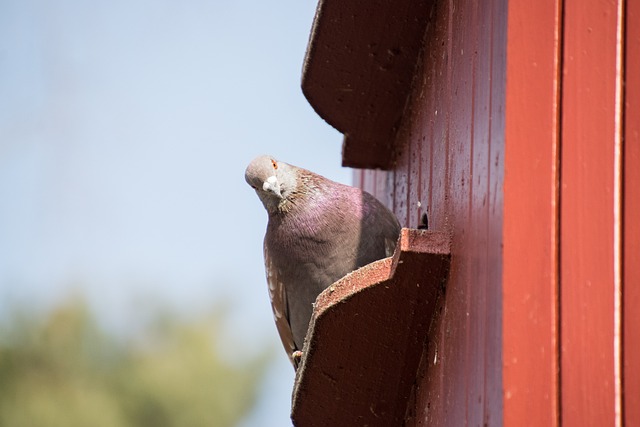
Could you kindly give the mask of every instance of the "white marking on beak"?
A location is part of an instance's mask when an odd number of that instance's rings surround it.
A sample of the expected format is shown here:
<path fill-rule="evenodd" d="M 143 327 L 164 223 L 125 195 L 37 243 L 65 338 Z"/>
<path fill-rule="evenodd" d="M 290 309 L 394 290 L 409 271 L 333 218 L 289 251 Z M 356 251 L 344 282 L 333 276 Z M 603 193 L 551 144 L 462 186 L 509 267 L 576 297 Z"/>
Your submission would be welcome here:
<path fill-rule="evenodd" d="M 271 176 L 267 178 L 267 179 L 263 184 L 263 190 L 266 191 L 273 190 L 276 186 L 277 182 L 277 178 L 275 176 Z"/>
<path fill-rule="evenodd" d="M 263 184 L 263 190 L 266 191 L 270 191 L 277 195 L 281 198 L 280 186 L 279 188 L 277 177 L 275 176 L 271 176 L 267 178 L 267 179 Z"/>

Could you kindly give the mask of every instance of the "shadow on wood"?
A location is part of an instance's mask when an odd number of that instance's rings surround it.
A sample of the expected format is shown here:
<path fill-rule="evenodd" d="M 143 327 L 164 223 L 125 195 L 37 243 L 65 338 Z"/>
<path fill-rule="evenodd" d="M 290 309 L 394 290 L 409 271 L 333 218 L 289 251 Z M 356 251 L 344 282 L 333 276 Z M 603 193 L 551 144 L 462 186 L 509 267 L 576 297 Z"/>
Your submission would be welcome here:
<path fill-rule="evenodd" d="M 294 386 L 292 408 L 292 421 L 298 426 L 358 425 L 379 426 L 402 425 L 438 297 L 446 282 L 450 258 L 450 236 L 445 233 L 404 228 L 401 233 L 399 244 L 393 256 L 374 262 L 351 273 L 335 283 L 318 296 L 304 346 L 303 355 Z"/>

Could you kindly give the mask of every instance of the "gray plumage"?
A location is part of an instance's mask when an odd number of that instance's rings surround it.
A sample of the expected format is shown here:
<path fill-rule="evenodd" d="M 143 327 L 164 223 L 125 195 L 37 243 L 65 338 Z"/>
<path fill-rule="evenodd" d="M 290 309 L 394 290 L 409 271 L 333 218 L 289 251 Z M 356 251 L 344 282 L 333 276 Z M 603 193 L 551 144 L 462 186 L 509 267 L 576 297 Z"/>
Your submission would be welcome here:
<path fill-rule="evenodd" d="M 335 182 L 309 171 L 277 160 L 269 156 L 261 156 L 251 161 L 244 174 L 248 184 L 253 187 L 268 213 L 268 223 L 264 243 L 265 266 L 271 301 L 277 328 L 287 353 L 296 367 L 292 354 L 302 348 L 316 297 L 327 287 L 353 270 L 392 254 L 400 231 L 400 226 L 394 214 L 368 193 L 356 188 Z"/>

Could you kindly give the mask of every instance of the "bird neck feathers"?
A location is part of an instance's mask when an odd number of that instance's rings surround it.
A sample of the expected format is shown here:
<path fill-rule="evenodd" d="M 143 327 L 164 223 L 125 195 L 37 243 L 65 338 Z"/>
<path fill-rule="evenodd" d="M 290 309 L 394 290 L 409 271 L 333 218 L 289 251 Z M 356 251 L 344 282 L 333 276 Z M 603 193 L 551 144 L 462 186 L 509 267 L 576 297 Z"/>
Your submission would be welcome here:
<path fill-rule="evenodd" d="M 292 185 L 287 187 L 277 207 L 277 214 L 284 215 L 303 207 L 307 206 L 307 202 L 322 195 L 323 194 L 322 181 L 314 174 L 306 170 L 302 170 L 297 173 L 297 178 L 290 183 Z"/>

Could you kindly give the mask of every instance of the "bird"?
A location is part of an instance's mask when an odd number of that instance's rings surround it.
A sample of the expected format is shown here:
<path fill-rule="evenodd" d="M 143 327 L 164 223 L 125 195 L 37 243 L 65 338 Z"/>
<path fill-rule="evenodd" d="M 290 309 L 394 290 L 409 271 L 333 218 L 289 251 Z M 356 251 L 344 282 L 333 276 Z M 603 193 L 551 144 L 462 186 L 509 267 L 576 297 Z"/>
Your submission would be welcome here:
<path fill-rule="evenodd" d="M 254 189 L 268 214 L 268 220 L 263 246 L 266 275 L 273 314 L 280 338 L 293 366 L 297 370 L 316 298 L 322 291 L 347 274 L 365 265 L 393 254 L 400 232 L 400 225 L 395 215 L 372 195 L 358 188 L 336 182 L 308 170 L 280 161 L 269 155 L 261 155 L 252 160 L 245 170 L 245 180 Z"/>

